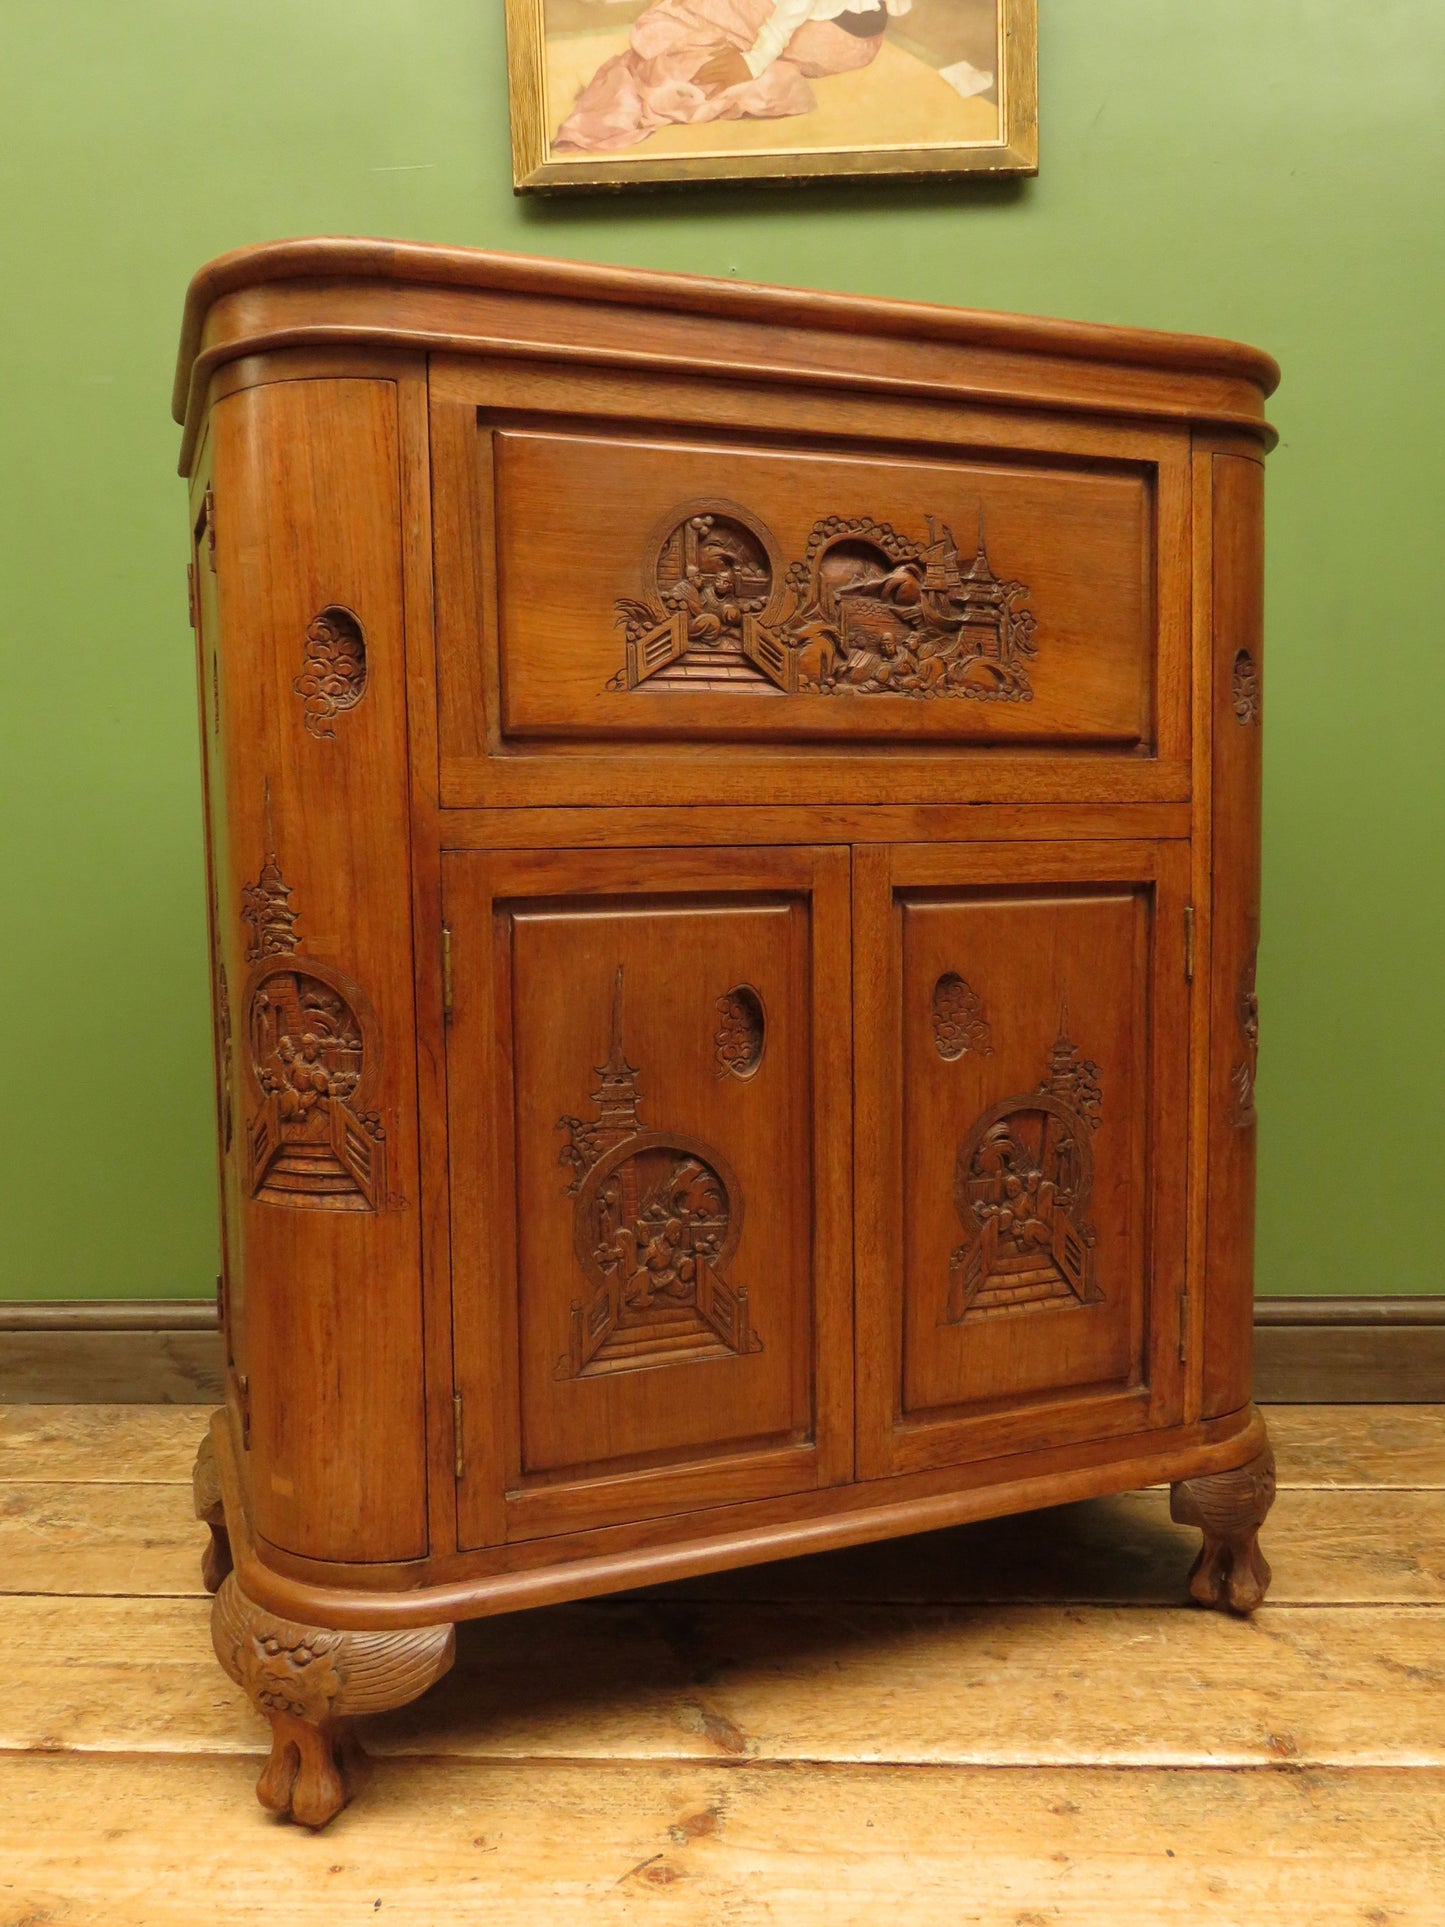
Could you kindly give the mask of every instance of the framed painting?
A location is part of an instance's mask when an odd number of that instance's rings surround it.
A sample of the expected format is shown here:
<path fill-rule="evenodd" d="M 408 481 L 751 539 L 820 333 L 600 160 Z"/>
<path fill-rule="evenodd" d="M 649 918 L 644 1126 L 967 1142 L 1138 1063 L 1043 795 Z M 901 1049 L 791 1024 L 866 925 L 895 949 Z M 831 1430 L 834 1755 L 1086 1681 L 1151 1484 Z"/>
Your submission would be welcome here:
<path fill-rule="evenodd" d="M 716 179 L 946 175 L 976 171 L 1023 174 L 1037 171 L 1037 0 L 506 0 L 514 182 L 517 191 L 671 183 Z"/>

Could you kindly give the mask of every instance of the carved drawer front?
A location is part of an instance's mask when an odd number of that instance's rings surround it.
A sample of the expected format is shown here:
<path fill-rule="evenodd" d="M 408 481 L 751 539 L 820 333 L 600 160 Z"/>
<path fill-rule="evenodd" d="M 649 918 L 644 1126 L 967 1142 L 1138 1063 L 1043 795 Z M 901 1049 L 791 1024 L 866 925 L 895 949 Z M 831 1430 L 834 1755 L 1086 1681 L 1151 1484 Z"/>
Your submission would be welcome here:
<path fill-rule="evenodd" d="M 593 799 L 614 764 L 622 801 L 717 797 L 767 750 L 811 796 L 868 795 L 885 746 L 913 754 L 887 769 L 892 798 L 965 780 L 940 749 L 1076 751 L 1061 796 L 1126 758 L 1135 794 L 1140 756 L 1178 764 L 1188 753 L 1182 670 L 1187 628 L 1187 437 L 1158 429 L 979 419 L 971 435 L 955 415 L 852 398 L 826 410 L 753 397 L 703 384 L 630 388 L 625 426 L 613 398 L 580 378 L 545 410 L 518 375 L 434 377 L 443 789 L 448 802 Z M 678 746 L 704 742 L 720 753 L 679 763 Z M 462 405 L 481 385 L 493 406 Z"/>
<path fill-rule="evenodd" d="M 462 1493 L 464 1543 L 566 1530 L 571 1525 L 805 1488 L 843 1475 L 847 1462 L 847 1226 L 840 1177 L 846 1152 L 846 852 L 755 852 L 715 857 L 664 853 L 451 858 L 446 887 L 456 993 L 449 1067 L 458 1365 L 466 1407 L 503 1415 L 498 1479 L 488 1486 L 482 1432 L 465 1430 L 480 1455 Z M 501 1072 L 486 1073 L 490 1035 Z"/>
<path fill-rule="evenodd" d="M 1162 1424 L 1178 1410 L 1185 1174 L 1182 1146 L 1187 1080 L 1181 848 L 1145 845 L 1001 850 L 985 845 L 858 853 L 859 1232 L 870 1258 L 860 1258 L 860 1457 L 876 1472 L 907 1469 L 1000 1450 L 1000 1426 L 1017 1449 Z"/>

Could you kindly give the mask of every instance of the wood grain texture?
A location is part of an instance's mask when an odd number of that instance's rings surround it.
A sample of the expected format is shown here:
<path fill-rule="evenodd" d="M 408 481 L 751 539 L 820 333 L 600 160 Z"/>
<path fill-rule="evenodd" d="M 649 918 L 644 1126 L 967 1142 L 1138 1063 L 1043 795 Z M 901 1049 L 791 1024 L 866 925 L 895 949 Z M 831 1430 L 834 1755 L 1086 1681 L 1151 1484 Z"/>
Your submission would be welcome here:
<path fill-rule="evenodd" d="M 1156 1489 L 676 1582 L 656 1591 L 675 1598 L 835 1599 L 900 1603 L 979 1600 L 1183 1603 L 1197 1537 L 1168 1520 L 1168 1492 Z M 207 1531 L 193 1518 L 189 1482 L 181 1488 L 152 1484 L 0 1484 L 0 1592 L 203 1597 L 199 1565 Z M 1283 1491 L 1270 1517 L 1266 1544 L 1276 1573 L 1270 1599 L 1277 1604 L 1426 1604 L 1445 1599 L 1445 1495 L 1437 1491 Z"/>
<path fill-rule="evenodd" d="M 189 1483 L 199 1442 L 207 1430 L 212 1406 L 176 1405 L 87 1404 L 0 1407 L 0 1482 Z"/>
<path fill-rule="evenodd" d="M 91 1563 L 134 1578 L 130 1596 L 0 1595 L 0 1645 L 9 1657 L 0 1709 L 0 1920 L 113 1927 L 385 1918 L 421 1927 L 459 1920 L 719 1923 L 985 1924 L 1321 1921 L 1327 1927 L 1437 1927 L 1445 1881 L 1444 1556 L 1432 1600 L 1384 1604 L 1394 1577 L 1421 1566 L 1440 1533 L 1440 1411 L 1288 1413 L 1272 1552 L 1283 1583 L 1249 1622 L 1150 1599 L 1162 1576 L 1180 1601 L 1194 1536 L 1169 1524 L 1163 1491 L 741 1573 L 690 1586 L 509 1615 L 458 1629 L 456 1672 L 405 1710 L 357 1726 L 377 1759 L 364 1807 L 317 1837 L 273 1826 L 249 1802 L 266 1727 L 214 1662 L 176 1413 L 24 1413 L 3 1415 L 29 1470 L 66 1464 L 83 1484 L 0 1486 L 0 1576 L 14 1572 L 16 1542 L 109 1519 L 113 1536 Z M 148 1595 L 145 1574 L 163 1518 L 186 1526 L 187 1597 Z M 1006 1597 L 1025 1548 L 987 1543 L 1001 1531 L 1034 1534 L 1036 1570 L 1084 1583 L 1027 1606 Z M 94 1507 L 12 1512 L 12 1499 L 91 1492 Z M 1310 1602 L 1278 1605 L 1298 1558 L 1316 1561 Z M 1087 1604 L 1092 1577 L 1126 1573 L 1134 1589 L 1121 1602 Z M 83 1470 L 109 1436 L 117 1461 Z"/>
<path fill-rule="evenodd" d="M 869 1927 L 885 1914 L 911 1927 L 1020 1927 L 1021 1922 L 1311 1921 L 1321 1927 L 1435 1927 L 1444 1868 L 1445 1774 L 1418 1773 L 1403 1801 L 1397 1772 L 941 1772 L 891 1767 L 695 1766 L 416 1763 L 405 1775 L 378 1772 L 362 1820 L 343 1821 L 322 1841 L 246 1816 L 252 1763 L 242 1760 L 23 1760 L 0 1763 L 0 1839 L 11 1919 L 128 1927 L 191 1927 L 199 1908 L 216 1924 L 274 1915 L 299 1923 L 380 1917 L 423 1927 L 470 1917 L 503 1927 L 608 1927 L 644 1917 L 675 1927 L 761 1927 L 771 1922 Z M 204 1842 L 205 1902 L 198 1902 L 194 1868 Z"/>
<path fill-rule="evenodd" d="M 1445 1303 L 1438 1298 L 1423 1303 L 1436 1313 L 1434 1320 L 1415 1323 L 1351 1322 L 1346 1311 L 1338 1324 L 1291 1323 L 1275 1318 L 1255 1325 L 1253 1381 L 1260 1396 L 1276 1401 L 1314 1405 L 1347 1401 L 1365 1404 L 1415 1400 L 1432 1407 L 1439 1401 L 1445 1376 Z M 1369 1301 L 1354 1301 L 1366 1313 Z"/>
<path fill-rule="evenodd" d="M 408 915 L 409 818 L 397 385 L 392 380 L 315 378 L 248 387 L 215 406 L 214 573 L 204 554 L 197 569 L 217 584 L 221 640 L 215 752 L 225 791 L 212 790 L 211 844 L 217 863 L 216 967 L 230 985 L 229 1050 L 235 1128 L 227 1157 L 243 1263 L 231 1265 L 231 1292 L 244 1283 L 252 1498 L 259 1530 L 299 1554 L 357 1560 L 414 1557 L 426 1548 L 413 945 Z M 308 629 L 331 606 L 353 612 L 367 640 L 364 694 L 326 739 L 311 733 L 303 697 Z"/>
<path fill-rule="evenodd" d="M 739 1602 L 700 1604 L 620 1598 L 512 1615 L 458 1629 L 456 1671 L 402 1714 L 359 1725 L 369 1754 L 413 1758 L 894 1762 L 930 1765 L 1445 1766 L 1445 1672 L 1438 1610 L 1265 1607 L 1248 1626 L 1173 1607 Z M 27 1598 L 0 1599 L 0 1632 L 12 1657 L 0 1713 L 0 1751 L 256 1753 L 265 1732 L 242 1694 L 218 1677 L 203 1602 L 185 1600 Z"/>
<path fill-rule="evenodd" d="M 1262 737 L 1259 697 L 1262 668 L 1264 572 L 1264 473 L 1260 462 L 1215 454 L 1209 473 L 1212 523 L 1212 902 L 1210 908 L 1208 1210 L 1202 1409 L 1206 1415 L 1233 1409 L 1251 1387 L 1257 1120 L 1254 1099 L 1260 1020 L 1254 985 L 1260 936 Z M 1247 706 L 1236 693 L 1242 664 L 1248 664 L 1253 693 Z"/>
<path fill-rule="evenodd" d="M 6 1483 L 86 1481 L 140 1483 L 155 1481 L 189 1485 L 197 1444 L 211 1417 L 211 1406 L 77 1405 L 0 1407 L 0 1480 Z M 1266 1406 L 1265 1415 L 1275 1448 L 1279 1489 L 1399 1487 L 1418 1490 L 1445 1488 L 1445 1407 L 1420 1404 Z"/>
<path fill-rule="evenodd" d="M 695 341 L 702 359 L 710 360 L 750 338 L 759 359 L 756 324 L 781 323 L 786 341 L 760 347 L 766 359 L 782 350 L 805 369 L 812 354 L 857 371 L 863 344 L 924 346 L 924 365 L 955 382 L 986 372 L 996 384 L 1032 364 L 1036 394 L 1041 376 L 1055 375 L 1055 393 L 1100 361 L 1123 377 L 1127 370 L 1182 409 L 1219 409 L 1240 416 L 1245 426 L 1262 426 L 1264 400 L 1280 380 L 1278 364 L 1257 349 L 1208 338 L 1008 315 L 452 248 L 360 239 L 316 238 L 234 250 L 199 269 L 187 292 L 172 400 L 174 418 L 197 433 L 208 373 L 297 325 L 306 311 L 330 303 L 332 327 L 345 320 L 387 343 L 407 329 L 476 337 L 478 346 L 497 330 L 498 308 L 518 310 L 532 340 L 548 320 L 561 343 L 578 340 L 577 303 L 603 348 L 632 309 L 650 322 L 659 317 L 680 347 Z"/>
<path fill-rule="evenodd" d="M 49 1406 L 87 1400 L 128 1402 L 142 1407 L 166 1402 L 188 1406 L 202 1399 L 214 1404 L 223 1394 L 223 1358 L 218 1331 L 172 1330 L 92 1330 L 90 1329 L 0 1330 L 0 1404 Z"/>
<path fill-rule="evenodd" d="M 1268 1407 L 1269 1428 L 1276 1455 L 1279 1488 L 1293 1487 L 1438 1489 L 1445 1485 L 1445 1407 L 1423 1404 L 1393 1405 L 1297 1405 Z"/>
<path fill-rule="evenodd" d="M 1272 362 L 1238 347 L 386 245 L 316 243 L 247 252 L 202 272 L 189 305 L 175 397 L 186 418 L 209 854 L 228 1385 L 201 1504 L 248 1600 L 319 1639 L 394 1633 L 1100 1496 L 1170 1478 L 1195 1524 L 1267 1441 L 1248 1394 L 1247 1232 L 1254 1027 L 1252 952 L 1221 925 L 1254 886 L 1247 858 L 1257 818 L 1259 481 Z M 277 1701 L 286 1721 L 261 1792 L 306 1820 L 335 1810 L 347 1786 L 324 1721 Z M 1147 1551 L 1121 1582 L 1084 1560 L 1099 1599 L 1126 1598 L 1141 1569 L 1172 1600 L 1185 1550 L 1154 1496 L 1112 1502 Z M 15 1489 L 37 1553 L 85 1569 L 72 1500 Z M 1016 1560 L 1020 1597 L 1064 1598 L 1062 1568 L 998 1526 L 968 1542 L 978 1558 Z M 1217 1084 L 1226 947 L 1246 1065 Z M 142 1534 L 158 1590 L 175 1585 L 180 1535 Z M 992 1043 L 949 1053 L 929 1028 L 951 1009 Z M 311 1639 L 286 1633 L 298 1687 L 325 1675 Z M 1430 1531 L 1424 1563 L 1388 1584 L 1434 1596 Z M 575 811 L 599 813 L 574 845 L 551 836 Z M 1217 1155 L 1226 1102 L 1242 1113 L 1227 1159 Z"/>

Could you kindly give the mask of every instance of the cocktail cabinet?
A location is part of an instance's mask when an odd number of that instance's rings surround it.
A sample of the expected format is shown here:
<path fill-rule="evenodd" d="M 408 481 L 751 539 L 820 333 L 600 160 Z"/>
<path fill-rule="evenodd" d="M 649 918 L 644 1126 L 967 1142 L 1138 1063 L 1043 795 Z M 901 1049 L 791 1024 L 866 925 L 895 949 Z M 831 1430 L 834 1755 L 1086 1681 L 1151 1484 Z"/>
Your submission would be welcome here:
<path fill-rule="evenodd" d="M 188 481 L 207 831 L 227 1389 L 196 1466 L 218 1657 L 272 1724 L 262 1803 L 315 1827 L 345 1802 L 357 1759 L 351 1717 L 402 1705 L 447 1671 L 458 1620 L 1170 1481 L 1175 1518 L 1202 1529 L 1194 1598 L 1248 1612 L 1269 1581 L 1256 1536 L 1274 1489 L 1268 1443 L 1250 1395 L 1261 715 L 1261 509 L 1270 359 L 1215 341 L 397 244 L 310 240 L 246 250 L 204 268 L 189 291 L 176 393 Z"/>

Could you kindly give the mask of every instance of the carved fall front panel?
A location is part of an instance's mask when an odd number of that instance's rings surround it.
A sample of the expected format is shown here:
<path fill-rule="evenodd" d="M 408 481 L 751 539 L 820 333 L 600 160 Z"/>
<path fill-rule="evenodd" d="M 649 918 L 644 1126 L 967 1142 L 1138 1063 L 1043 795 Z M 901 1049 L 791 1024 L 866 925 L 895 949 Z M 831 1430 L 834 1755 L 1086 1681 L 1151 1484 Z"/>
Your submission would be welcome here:
<path fill-rule="evenodd" d="M 504 734 L 547 738 L 696 736 L 947 741 L 967 737 L 1138 745 L 1153 726 L 1153 470 L 1122 462 L 1066 467 L 956 460 L 879 450 L 875 460 L 804 450 L 546 432 L 507 426 L 487 441 L 496 542 L 497 662 Z"/>

